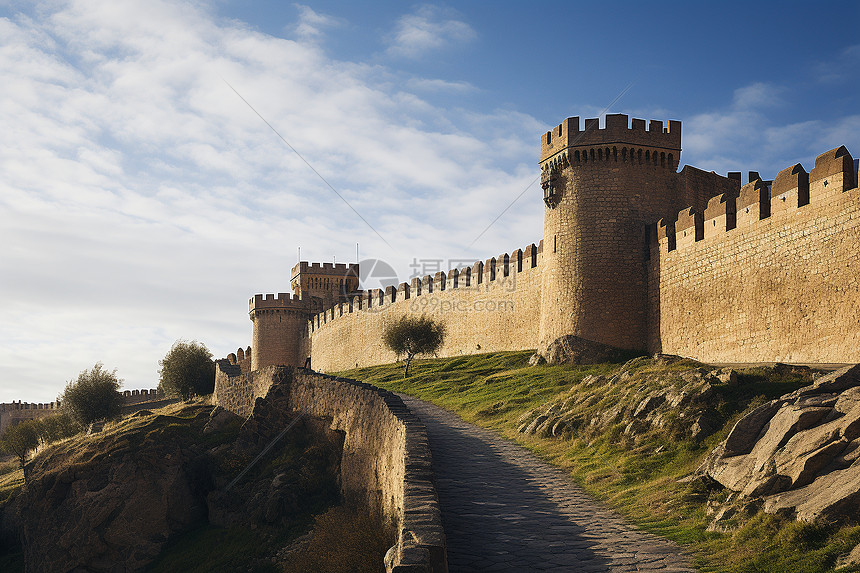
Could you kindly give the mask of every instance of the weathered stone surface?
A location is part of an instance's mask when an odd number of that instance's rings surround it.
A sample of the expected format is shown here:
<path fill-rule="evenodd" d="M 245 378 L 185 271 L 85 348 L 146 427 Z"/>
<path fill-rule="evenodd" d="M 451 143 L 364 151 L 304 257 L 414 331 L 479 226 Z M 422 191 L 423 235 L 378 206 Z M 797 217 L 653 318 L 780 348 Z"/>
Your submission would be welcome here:
<path fill-rule="evenodd" d="M 781 400 L 773 400 L 757 408 L 737 422 L 729 434 L 723 446 L 725 450 L 725 455 L 730 456 L 749 453 L 759 437 L 762 430 L 768 422 L 779 409 L 782 404 Z"/>
<path fill-rule="evenodd" d="M 564 335 L 549 344 L 543 355 L 547 363 L 552 364 L 591 364 L 604 362 L 617 359 L 622 355 L 622 351 L 612 346 L 596 342 L 572 335 Z"/>
<path fill-rule="evenodd" d="M 812 483 L 800 488 L 766 497 L 764 501 L 764 510 L 775 513 L 782 511 L 794 512 L 797 518 L 804 521 L 815 521 L 821 519 L 833 519 L 856 518 L 860 504 L 860 464 L 855 464 L 846 469 L 833 471 L 816 479 Z"/>
<path fill-rule="evenodd" d="M 700 470 L 726 487 L 747 497 L 763 497 L 765 511 L 795 513 L 799 519 L 812 520 L 821 518 L 834 519 L 856 516 L 860 499 L 860 464 L 857 459 L 860 445 L 860 367 L 845 367 L 819 379 L 814 383 L 761 406 L 740 420 L 723 443 L 713 451 Z"/>
<path fill-rule="evenodd" d="M 72 452 L 58 448 L 35 461 L 30 484 L 22 494 L 21 530 L 28 569 L 35 571 L 139 571 L 158 555 L 165 543 L 205 519 L 206 507 L 201 486 L 205 481 L 205 452 L 185 433 L 164 431 L 168 424 L 159 424 L 156 415 L 141 420 L 140 430 L 116 434 L 105 432 L 91 448 Z M 209 413 L 207 408 L 192 422 L 201 426 Z M 143 439 L 144 444 L 133 448 L 131 442 Z"/>
<path fill-rule="evenodd" d="M 674 438 L 703 439 L 719 429 L 724 421 L 721 416 L 711 405 L 714 390 L 712 384 L 721 384 L 715 369 L 705 368 L 691 361 L 689 367 L 666 370 L 664 366 L 682 361 L 679 357 L 659 356 L 654 358 L 640 357 L 629 360 L 612 376 L 590 375 L 551 402 L 526 412 L 518 419 L 517 428 L 519 432 L 544 437 L 563 437 L 596 435 L 619 423 L 624 424 L 624 435 L 635 440 L 639 436 L 655 429 L 668 432 Z M 618 391 L 610 397 L 604 390 Z"/>
<path fill-rule="evenodd" d="M 221 430 L 231 422 L 239 421 L 239 416 L 227 410 L 220 406 L 216 406 L 212 411 L 209 419 L 203 429 L 203 434 L 210 434 Z"/>

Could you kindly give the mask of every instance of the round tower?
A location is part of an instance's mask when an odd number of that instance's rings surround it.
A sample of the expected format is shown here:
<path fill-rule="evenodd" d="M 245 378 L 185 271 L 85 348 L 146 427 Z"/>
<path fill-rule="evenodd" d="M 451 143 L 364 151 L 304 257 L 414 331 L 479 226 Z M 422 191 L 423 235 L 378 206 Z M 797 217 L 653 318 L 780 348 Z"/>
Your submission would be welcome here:
<path fill-rule="evenodd" d="M 675 216 L 684 205 L 677 188 L 676 170 L 681 152 L 681 123 L 671 120 L 665 130 L 662 121 L 649 121 L 634 119 L 628 126 L 628 116 L 623 114 L 606 115 L 605 128 L 600 128 L 598 119 L 587 119 L 581 131 L 578 117 L 569 118 L 542 137 L 540 161 L 544 194 L 545 214 L 542 266 L 541 314 L 538 352 L 544 354 L 551 343 L 566 334 L 624 349 L 646 349 L 647 288 L 645 267 L 647 254 L 646 225 L 666 216 Z"/>
<path fill-rule="evenodd" d="M 303 366 L 306 358 L 304 344 L 306 337 L 308 314 L 306 303 L 285 293 L 279 293 L 276 298 L 273 294 L 256 295 L 249 302 L 249 315 L 253 325 L 251 356 L 251 371 L 274 365 Z"/>

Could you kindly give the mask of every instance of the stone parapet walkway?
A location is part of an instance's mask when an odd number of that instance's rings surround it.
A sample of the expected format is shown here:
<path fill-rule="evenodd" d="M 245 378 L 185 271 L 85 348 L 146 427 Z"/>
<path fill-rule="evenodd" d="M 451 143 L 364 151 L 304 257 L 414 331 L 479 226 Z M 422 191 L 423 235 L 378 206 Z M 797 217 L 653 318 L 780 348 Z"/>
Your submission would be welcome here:
<path fill-rule="evenodd" d="M 493 433 L 465 422 L 455 414 L 412 397 L 402 396 L 405 403 L 425 424 L 429 439 L 447 545 L 450 572 L 491 571 L 649 572 L 693 572 L 689 558 L 672 542 L 635 529 L 620 516 L 589 496 L 560 470 L 547 464 L 526 449 L 505 440 Z"/>

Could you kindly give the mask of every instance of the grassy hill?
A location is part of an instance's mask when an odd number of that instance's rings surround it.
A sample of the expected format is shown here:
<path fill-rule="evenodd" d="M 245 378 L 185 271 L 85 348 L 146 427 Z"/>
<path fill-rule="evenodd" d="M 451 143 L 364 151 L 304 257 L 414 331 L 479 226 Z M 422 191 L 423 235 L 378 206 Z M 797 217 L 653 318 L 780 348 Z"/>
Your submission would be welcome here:
<path fill-rule="evenodd" d="M 655 360 L 640 358 L 628 362 L 580 366 L 526 364 L 531 352 L 510 352 L 415 361 L 409 377 L 404 380 L 402 363 L 345 371 L 342 375 L 430 401 L 455 412 L 468 421 L 493 430 L 529 448 L 549 462 L 568 471 L 574 480 L 643 528 L 681 543 L 694 554 L 696 567 L 708 572 L 818 572 L 834 570 L 838 558 L 860 542 L 860 527 L 854 524 L 805 524 L 762 513 L 752 503 L 721 526 L 727 531 L 707 531 L 714 517 L 708 510 L 724 502 L 731 493 L 693 474 L 708 452 L 721 442 L 739 417 L 759 404 L 810 383 L 813 373 L 805 369 L 760 367 L 737 372 L 737 377 L 725 382 L 712 377 L 711 368 L 690 360 Z M 857 566 L 839 571 L 860 571 Z"/>

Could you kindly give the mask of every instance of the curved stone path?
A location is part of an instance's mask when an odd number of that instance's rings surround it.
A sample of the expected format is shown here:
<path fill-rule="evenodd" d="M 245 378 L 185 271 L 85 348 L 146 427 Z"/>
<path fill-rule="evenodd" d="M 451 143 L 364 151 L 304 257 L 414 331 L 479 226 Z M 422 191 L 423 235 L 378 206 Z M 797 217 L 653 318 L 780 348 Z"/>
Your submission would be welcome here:
<path fill-rule="evenodd" d="M 494 434 L 466 422 L 451 412 L 409 396 L 402 395 L 404 402 L 425 424 L 433 457 L 433 465 L 447 543 L 449 568 L 452 573 L 476 571 L 511 571 L 630 572 L 634 571 L 675 572 L 695 572 L 677 544 L 635 529 L 616 513 L 602 506 L 571 481 L 564 472 L 545 463 L 529 451 Z"/>

